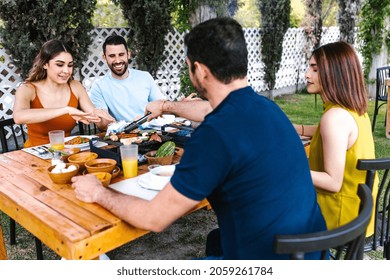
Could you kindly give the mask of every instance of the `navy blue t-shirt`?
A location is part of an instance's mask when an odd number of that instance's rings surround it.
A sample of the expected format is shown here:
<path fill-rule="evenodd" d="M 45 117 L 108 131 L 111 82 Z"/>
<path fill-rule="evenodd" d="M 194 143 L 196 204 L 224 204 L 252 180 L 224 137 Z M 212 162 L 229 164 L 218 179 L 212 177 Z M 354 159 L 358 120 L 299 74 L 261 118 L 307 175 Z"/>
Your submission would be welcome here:
<path fill-rule="evenodd" d="M 276 234 L 293 234 L 308 233 L 327 229 L 317 202 L 315 190 L 311 179 L 308 162 L 302 143 L 292 124 L 280 108 L 272 101 L 255 93 L 251 87 L 246 87 L 230 93 L 205 119 L 186 142 L 182 159 L 170 181 L 176 190 L 188 198 L 199 201 L 207 197 L 217 216 L 221 234 L 222 249 L 225 259 L 285 259 L 289 256 L 274 254 L 273 243 Z M 320 255 L 311 255 L 316 258 Z"/>

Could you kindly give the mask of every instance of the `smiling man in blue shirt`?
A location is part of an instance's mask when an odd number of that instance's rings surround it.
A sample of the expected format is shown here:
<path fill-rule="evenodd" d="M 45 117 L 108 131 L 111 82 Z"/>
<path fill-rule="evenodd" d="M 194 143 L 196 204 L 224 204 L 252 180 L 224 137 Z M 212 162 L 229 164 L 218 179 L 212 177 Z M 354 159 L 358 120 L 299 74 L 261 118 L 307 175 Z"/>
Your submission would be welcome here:
<path fill-rule="evenodd" d="M 110 70 L 100 79 L 94 82 L 90 91 L 90 97 L 92 101 L 97 108 L 107 109 L 110 114 L 118 121 L 123 120 L 128 121 L 132 121 L 137 117 L 144 115 L 146 105 L 152 101 L 165 99 L 165 96 L 161 93 L 152 76 L 148 72 L 128 68 L 128 62 L 130 56 L 125 39 L 118 35 L 112 35 L 107 38 L 103 44 L 103 57 L 107 64 Z"/>

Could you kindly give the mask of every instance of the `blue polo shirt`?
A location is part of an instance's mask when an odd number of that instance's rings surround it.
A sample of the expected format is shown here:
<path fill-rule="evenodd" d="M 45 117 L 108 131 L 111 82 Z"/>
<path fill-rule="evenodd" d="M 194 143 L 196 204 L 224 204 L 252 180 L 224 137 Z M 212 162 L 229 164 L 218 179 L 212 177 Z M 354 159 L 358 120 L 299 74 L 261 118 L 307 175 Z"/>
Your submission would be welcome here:
<path fill-rule="evenodd" d="M 212 111 L 195 131 L 185 145 L 181 163 L 177 166 L 171 182 L 175 189 L 188 198 L 199 201 L 207 197 L 216 214 L 221 233 L 221 241 L 225 259 L 288 259 L 288 255 L 275 255 L 273 248 L 275 234 L 297 234 L 314 232 L 327 229 L 317 202 L 315 189 L 312 182 L 307 158 L 300 139 L 289 119 L 274 102 L 254 92 L 251 87 L 246 87 L 230 93 L 217 108 Z M 311 254 L 308 258 L 319 258 L 319 254 Z"/>

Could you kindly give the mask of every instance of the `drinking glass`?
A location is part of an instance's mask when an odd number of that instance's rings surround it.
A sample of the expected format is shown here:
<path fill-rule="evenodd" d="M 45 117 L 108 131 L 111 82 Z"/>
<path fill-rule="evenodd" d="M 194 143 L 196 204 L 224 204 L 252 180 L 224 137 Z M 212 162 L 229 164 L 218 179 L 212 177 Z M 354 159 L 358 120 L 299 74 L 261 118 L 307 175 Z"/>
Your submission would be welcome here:
<path fill-rule="evenodd" d="M 138 173 L 138 145 L 131 144 L 129 145 L 124 145 L 120 146 L 120 152 L 122 164 L 122 168 L 124 173 L 124 178 L 129 178 L 136 177 Z"/>
<path fill-rule="evenodd" d="M 64 144 L 65 134 L 64 130 L 52 130 L 54 131 L 49 131 L 48 136 L 49 134 L 50 146 L 53 150 L 55 150 L 59 151 L 64 149 Z"/>

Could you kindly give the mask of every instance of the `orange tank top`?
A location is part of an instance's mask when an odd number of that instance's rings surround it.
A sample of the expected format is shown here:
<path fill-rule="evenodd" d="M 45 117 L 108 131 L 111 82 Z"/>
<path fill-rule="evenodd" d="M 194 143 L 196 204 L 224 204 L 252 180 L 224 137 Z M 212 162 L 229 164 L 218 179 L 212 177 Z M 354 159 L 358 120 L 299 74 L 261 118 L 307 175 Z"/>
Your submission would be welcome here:
<path fill-rule="evenodd" d="M 27 124 L 27 130 L 28 138 L 24 145 L 26 147 L 41 145 L 49 143 L 48 132 L 52 130 L 65 130 L 65 136 L 70 136 L 71 132 L 77 122 L 68 114 L 67 114 L 49 120 L 44 122 L 31 124 Z M 36 86 L 31 83 L 28 83 L 33 86 L 35 90 L 35 97 L 30 103 L 30 108 L 44 108 L 37 94 L 37 90 Z M 72 91 L 71 87 L 69 85 L 70 93 L 70 98 L 67 106 L 78 108 L 78 100 Z"/>

